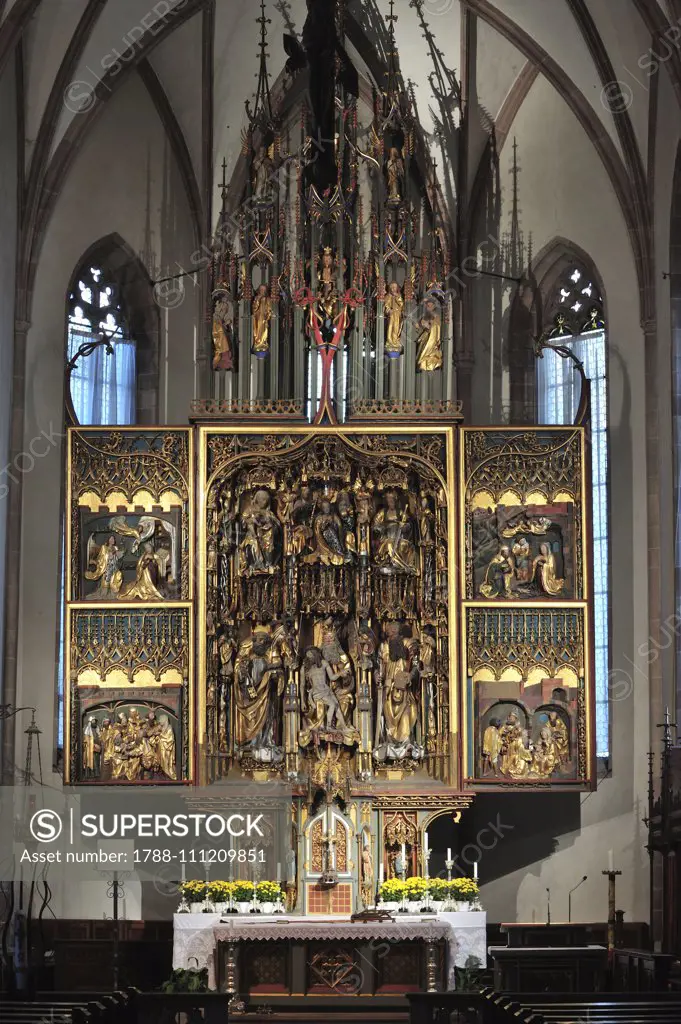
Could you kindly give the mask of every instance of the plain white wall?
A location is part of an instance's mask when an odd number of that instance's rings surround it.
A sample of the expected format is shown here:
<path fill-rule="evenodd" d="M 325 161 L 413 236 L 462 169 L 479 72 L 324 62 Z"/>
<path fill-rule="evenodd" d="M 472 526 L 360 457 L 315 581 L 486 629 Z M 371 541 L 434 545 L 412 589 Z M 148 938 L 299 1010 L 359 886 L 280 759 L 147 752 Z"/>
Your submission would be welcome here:
<path fill-rule="evenodd" d="M 647 666 L 639 650 L 648 638 L 647 593 L 646 506 L 642 485 L 646 473 L 643 338 L 640 321 L 638 288 L 632 251 L 621 209 L 602 163 L 581 126 L 557 91 L 540 75 L 517 115 L 501 156 L 502 232 L 510 229 L 512 138 L 517 136 L 520 167 L 521 222 L 526 241 L 531 232 L 535 255 L 559 236 L 566 238 L 590 255 L 603 280 L 607 304 L 610 386 L 612 665 L 614 692 L 623 698 L 612 701 L 612 776 L 601 781 L 596 792 L 582 797 L 579 815 L 552 822 L 550 835 L 535 813 L 531 795 L 516 805 L 514 833 L 494 852 L 501 862 L 514 844 L 520 865 L 516 870 L 498 873 L 483 886 L 483 900 L 491 920 L 545 920 L 548 887 L 554 896 L 553 920 L 567 919 L 567 891 L 586 873 L 589 877 L 574 898 L 573 920 L 604 920 L 607 916 L 607 895 L 600 871 L 607 868 L 610 849 L 622 874 L 616 900 L 628 920 L 648 919 L 647 861 L 642 824 L 647 781 L 648 720 Z M 483 341 L 481 367 L 476 366 L 475 394 L 476 422 L 489 422 L 489 364 L 484 355 L 490 314 L 477 307 L 475 343 Z M 485 859 L 480 870 L 485 882 Z M 531 836 L 538 856 L 533 858 Z"/>
<path fill-rule="evenodd" d="M 110 101 L 85 141 L 65 181 L 48 226 L 39 261 L 28 339 L 25 438 L 27 443 L 43 430 L 54 433 L 62 430 L 66 294 L 70 277 L 89 245 L 116 231 L 138 255 L 145 250 L 147 211 L 151 228 L 151 248 L 156 266 L 147 268 L 151 275 L 192 266 L 189 258 L 194 249 L 194 237 L 183 185 L 153 104 L 140 80 L 134 75 Z M 22 534 L 21 625 L 19 652 L 19 700 L 39 707 L 38 721 L 49 746 L 53 735 L 53 704 L 51 696 L 55 675 L 55 632 L 57 623 L 59 540 L 62 504 L 63 446 L 57 443 L 24 479 Z M 194 331 L 199 323 L 198 292 L 189 282 L 183 303 L 161 315 L 161 348 L 160 417 L 163 423 L 186 423 L 193 394 Z M 20 764 L 23 757 L 20 738 L 16 755 Z M 149 187 L 150 211 L 146 208 Z"/>

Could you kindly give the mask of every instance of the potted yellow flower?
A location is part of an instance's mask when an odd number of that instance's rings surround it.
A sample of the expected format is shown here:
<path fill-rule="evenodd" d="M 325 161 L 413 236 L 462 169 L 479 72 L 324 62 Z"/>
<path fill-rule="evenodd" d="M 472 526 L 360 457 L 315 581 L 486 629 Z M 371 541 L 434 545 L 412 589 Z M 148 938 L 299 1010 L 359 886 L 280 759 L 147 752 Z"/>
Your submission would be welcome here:
<path fill-rule="evenodd" d="M 405 883 L 405 895 L 407 903 L 407 909 L 412 913 L 419 913 L 423 908 L 426 902 L 426 897 L 429 886 L 428 880 L 419 876 L 414 876 L 407 879 Z"/>
<path fill-rule="evenodd" d="M 450 897 L 448 883 L 446 879 L 436 877 L 429 880 L 430 901 L 435 905 L 433 909 L 441 911 L 445 909 L 444 905 Z"/>
<path fill-rule="evenodd" d="M 383 882 L 379 891 L 379 902 L 382 908 L 388 911 L 397 909 L 401 906 L 402 900 L 405 890 L 406 882 L 399 878 L 392 878 Z"/>
<path fill-rule="evenodd" d="M 180 891 L 182 895 L 183 901 L 189 904 L 189 909 L 191 913 L 201 913 L 203 909 L 203 905 L 206 895 L 206 885 L 205 881 L 195 880 L 188 880 L 180 884 Z"/>
<path fill-rule="evenodd" d="M 253 908 L 254 883 L 249 880 L 240 879 L 234 882 L 233 899 L 240 913 L 249 913 Z"/>
<path fill-rule="evenodd" d="M 217 913 L 226 913 L 230 908 L 230 900 L 233 895 L 234 883 L 224 880 L 216 880 L 209 883 L 208 889 L 209 899 L 213 902 Z"/>
<path fill-rule="evenodd" d="M 471 904 L 477 901 L 479 894 L 479 888 L 477 884 L 474 880 L 464 877 L 460 877 L 452 880 L 450 884 L 452 897 L 456 904 L 456 910 L 467 911 L 471 909 Z"/>
<path fill-rule="evenodd" d="M 278 902 L 280 902 L 282 894 L 280 883 L 271 881 L 262 881 L 257 883 L 256 890 L 256 898 L 263 914 L 272 914 Z"/>

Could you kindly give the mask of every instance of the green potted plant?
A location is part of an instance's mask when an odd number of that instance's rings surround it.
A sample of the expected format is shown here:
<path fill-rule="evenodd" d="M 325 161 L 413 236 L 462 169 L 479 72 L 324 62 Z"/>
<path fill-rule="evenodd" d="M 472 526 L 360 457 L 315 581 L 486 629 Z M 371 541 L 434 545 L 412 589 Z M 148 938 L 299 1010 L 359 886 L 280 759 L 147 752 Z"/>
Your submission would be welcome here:
<path fill-rule="evenodd" d="M 167 994 L 178 993 L 200 993 L 209 991 L 208 978 L 208 968 L 198 968 L 198 960 L 191 958 L 196 964 L 196 968 L 179 969 L 173 970 L 171 977 L 160 986 L 160 991 Z"/>
<path fill-rule="evenodd" d="M 466 960 L 463 968 L 455 967 L 455 990 L 460 991 L 475 992 L 480 990 L 483 980 L 483 969 L 482 964 L 479 958 L 473 955 L 469 955 Z"/>

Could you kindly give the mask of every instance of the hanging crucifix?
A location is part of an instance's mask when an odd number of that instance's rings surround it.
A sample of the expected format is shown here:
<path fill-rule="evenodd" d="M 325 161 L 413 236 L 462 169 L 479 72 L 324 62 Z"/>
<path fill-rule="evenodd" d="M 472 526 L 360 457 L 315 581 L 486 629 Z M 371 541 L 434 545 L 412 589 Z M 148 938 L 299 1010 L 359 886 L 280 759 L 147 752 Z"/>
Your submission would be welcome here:
<path fill-rule="evenodd" d="M 309 67 L 309 98 L 312 115 L 312 133 L 316 150 L 307 169 L 309 183 L 314 184 L 320 194 L 335 185 L 337 177 L 335 145 L 336 83 L 338 79 L 346 94 L 356 98 L 359 94 L 358 74 L 340 40 L 336 24 L 337 0 L 307 0 L 308 15 L 302 31 L 302 46 L 294 36 L 284 34 L 284 47 L 289 59 L 285 67 L 289 74 Z"/>
<path fill-rule="evenodd" d="M 347 329 L 350 323 L 350 309 L 355 308 L 362 303 L 362 298 L 352 289 L 348 289 L 340 299 L 333 283 L 328 281 L 319 283 L 319 291 L 315 296 L 309 288 L 302 288 L 293 298 L 298 305 L 308 308 L 308 325 L 310 340 L 320 354 L 321 372 L 322 376 L 319 403 L 313 423 L 317 425 L 326 422 L 333 424 L 338 422 L 333 399 L 331 382 L 332 370 L 336 354 L 342 349 Z"/>

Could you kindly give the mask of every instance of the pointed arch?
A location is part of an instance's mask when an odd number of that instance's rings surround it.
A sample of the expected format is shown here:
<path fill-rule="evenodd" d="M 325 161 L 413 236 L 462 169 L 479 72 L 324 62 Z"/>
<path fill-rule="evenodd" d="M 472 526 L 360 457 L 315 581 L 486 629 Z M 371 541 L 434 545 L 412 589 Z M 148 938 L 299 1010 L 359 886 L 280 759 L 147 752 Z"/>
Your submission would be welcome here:
<path fill-rule="evenodd" d="M 68 314 L 69 296 L 73 295 L 84 268 L 99 267 L 116 288 L 127 323 L 130 338 L 135 342 L 136 356 L 136 383 L 135 422 L 141 424 L 157 422 L 159 405 L 160 335 L 159 310 L 154 298 L 153 285 L 145 267 L 130 245 L 115 231 L 92 244 L 83 254 L 72 274 L 66 299 L 66 343 L 68 346 Z"/>
<path fill-rule="evenodd" d="M 610 437 L 608 407 L 608 352 L 604 294 L 601 276 L 588 253 L 564 237 L 557 237 L 540 252 L 534 268 L 544 311 L 542 336 L 556 339 L 582 362 L 586 376 L 590 381 L 591 407 L 590 441 L 592 542 L 594 569 L 593 575 L 596 720 L 596 750 L 598 756 L 608 757 L 610 753 L 610 610 L 610 469 L 609 465 Z M 554 424 L 574 422 L 581 398 L 581 382 L 571 361 L 545 349 L 541 359 L 533 360 L 538 423 Z"/>

